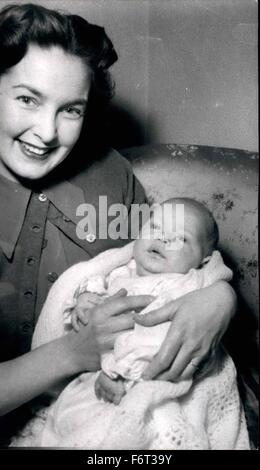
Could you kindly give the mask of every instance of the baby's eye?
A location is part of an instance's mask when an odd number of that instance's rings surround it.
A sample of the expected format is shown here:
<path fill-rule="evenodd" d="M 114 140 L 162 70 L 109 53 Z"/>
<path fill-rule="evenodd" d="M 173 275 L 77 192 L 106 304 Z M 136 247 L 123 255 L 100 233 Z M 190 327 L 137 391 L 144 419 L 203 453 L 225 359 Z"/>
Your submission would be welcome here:
<path fill-rule="evenodd" d="M 163 235 L 162 230 L 160 226 L 154 223 L 151 223 L 151 236 L 157 239 L 159 239 L 163 238 Z"/>
<path fill-rule="evenodd" d="M 31 108 L 33 108 L 38 105 L 36 98 L 30 96 L 24 95 L 20 95 L 22 96 L 18 96 L 17 99 L 20 103 L 26 107 Z"/>
<path fill-rule="evenodd" d="M 161 229 L 160 225 L 154 222 L 151 222 L 151 228 L 155 230 L 160 230 Z"/>
<path fill-rule="evenodd" d="M 84 111 L 82 108 L 73 106 L 69 106 L 63 109 L 64 112 L 69 119 L 79 119 L 84 116 Z"/>
<path fill-rule="evenodd" d="M 182 234 L 177 234 L 176 240 L 177 239 L 179 241 L 183 242 L 183 243 L 187 241 L 185 236 Z"/>

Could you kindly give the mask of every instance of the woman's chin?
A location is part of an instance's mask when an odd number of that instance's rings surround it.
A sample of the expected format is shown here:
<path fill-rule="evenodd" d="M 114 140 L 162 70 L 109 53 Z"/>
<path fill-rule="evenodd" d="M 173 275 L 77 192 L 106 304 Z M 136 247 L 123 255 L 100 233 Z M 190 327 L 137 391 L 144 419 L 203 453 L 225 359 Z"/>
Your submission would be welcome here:
<path fill-rule="evenodd" d="M 30 165 L 25 165 L 14 168 L 13 167 L 10 171 L 14 178 L 18 179 L 30 180 L 34 181 L 42 178 L 49 174 L 56 165 L 50 165 L 45 162 L 45 164 L 39 164 L 38 162 L 34 164 L 30 163 Z"/>

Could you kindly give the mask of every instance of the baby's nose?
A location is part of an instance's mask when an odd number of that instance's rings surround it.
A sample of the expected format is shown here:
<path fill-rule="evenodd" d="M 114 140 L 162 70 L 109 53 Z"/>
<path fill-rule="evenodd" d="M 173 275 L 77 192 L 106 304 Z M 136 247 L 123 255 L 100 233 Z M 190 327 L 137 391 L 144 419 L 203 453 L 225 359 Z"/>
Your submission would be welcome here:
<path fill-rule="evenodd" d="M 166 238 L 162 236 L 159 236 L 155 238 L 155 240 L 164 245 L 167 245 L 169 242 Z"/>

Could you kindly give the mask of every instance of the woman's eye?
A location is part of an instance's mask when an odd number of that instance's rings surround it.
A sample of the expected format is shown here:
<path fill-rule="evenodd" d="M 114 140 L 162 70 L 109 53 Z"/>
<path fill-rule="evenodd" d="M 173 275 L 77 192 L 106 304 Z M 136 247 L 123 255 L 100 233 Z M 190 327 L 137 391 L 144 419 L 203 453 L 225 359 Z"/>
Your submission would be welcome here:
<path fill-rule="evenodd" d="M 19 102 L 27 107 L 32 108 L 36 106 L 38 104 L 36 99 L 32 97 L 23 95 L 22 96 L 18 96 L 17 99 Z"/>
<path fill-rule="evenodd" d="M 66 108 L 65 107 L 64 112 L 67 114 L 65 115 L 71 119 L 78 119 L 84 116 L 84 111 L 83 109 L 72 106 L 70 106 Z"/>

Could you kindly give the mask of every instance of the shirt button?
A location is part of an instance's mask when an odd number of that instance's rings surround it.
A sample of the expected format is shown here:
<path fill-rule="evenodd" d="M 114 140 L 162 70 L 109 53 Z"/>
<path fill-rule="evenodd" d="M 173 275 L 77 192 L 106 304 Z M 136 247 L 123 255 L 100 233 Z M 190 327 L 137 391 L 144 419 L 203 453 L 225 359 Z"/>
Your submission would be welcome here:
<path fill-rule="evenodd" d="M 32 297 L 33 296 L 33 292 L 30 290 L 28 290 L 24 292 L 24 296 L 28 299 Z"/>
<path fill-rule="evenodd" d="M 49 272 L 47 276 L 48 281 L 52 283 L 54 283 L 58 278 L 58 274 L 55 272 Z"/>
<path fill-rule="evenodd" d="M 45 194 L 41 193 L 42 194 L 39 194 L 38 198 L 40 202 L 46 202 L 47 200 L 47 196 Z"/>
<path fill-rule="evenodd" d="M 36 259 L 32 257 L 28 257 L 26 261 L 27 264 L 31 266 L 34 265 L 36 260 L 34 260 Z"/>
<path fill-rule="evenodd" d="M 32 327 L 31 323 L 27 322 L 25 322 L 20 325 L 20 329 L 24 332 L 27 332 L 31 330 L 32 328 Z"/>
<path fill-rule="evenodd" d="M 86 235 L 86 239 L 89 243 L 93 243 L 96 239 L 95 235 L 92 233 L 90 233 Z"/>
<path fill-rule="evenodd" d="M 35 224 L 35 226 L 34 224 L 31 228 L 33 232 L 37 233 L 41 231 L 41 227 L 40 226 Z"/>

